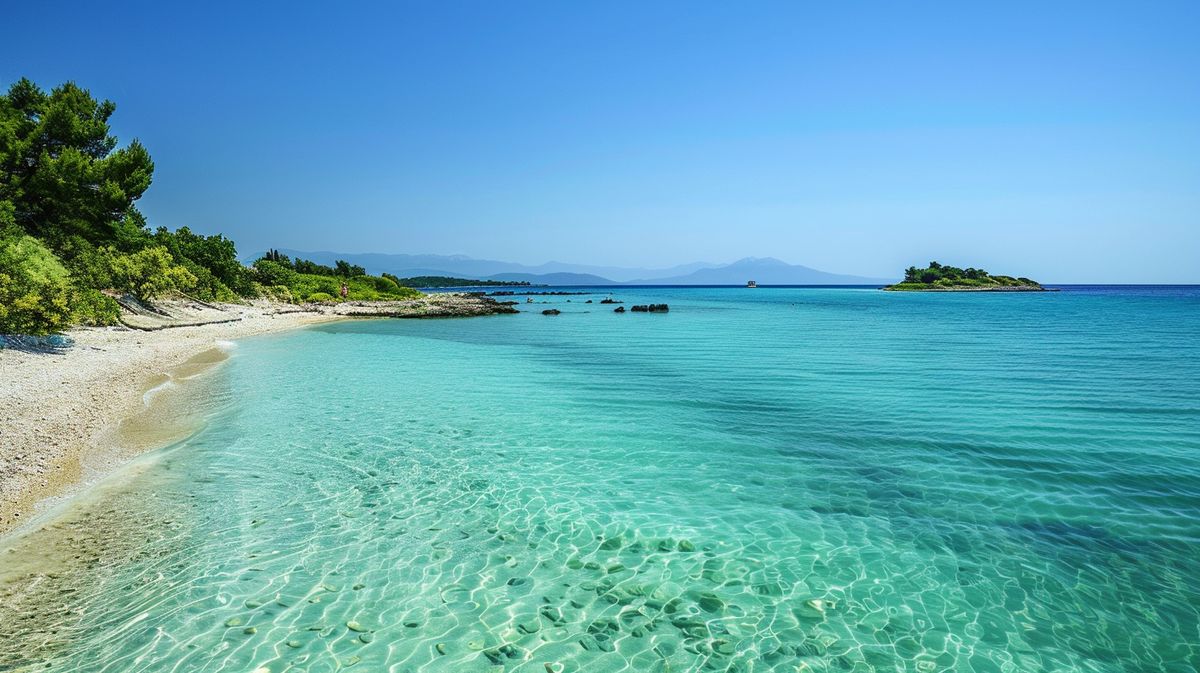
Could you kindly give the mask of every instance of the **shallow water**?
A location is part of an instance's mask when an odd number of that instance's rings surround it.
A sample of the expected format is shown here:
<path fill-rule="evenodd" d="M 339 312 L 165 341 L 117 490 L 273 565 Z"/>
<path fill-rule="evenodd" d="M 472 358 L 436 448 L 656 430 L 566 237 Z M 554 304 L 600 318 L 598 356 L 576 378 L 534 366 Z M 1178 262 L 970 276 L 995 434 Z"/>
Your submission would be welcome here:
<path fill-rule="evenodd" d="M 469 320 L 344 322 L 241 343 L 219 373 L 205 431 L 160 456 L 127 483 L 73 510 L 54 528 L 57 571 L 37 572 L 21 545 L 0 561 L 23 571 L 0 590 L 0 668 L 75 671 L 556 671 L 1193 671 L 1200 661 L 1200 288 L 1073 288 L 1057 293 L 1012 295 L 898 294 L 849 289 L 655 289 L 620 289 L 615 296 L 630 303 L 668 302 L 670 314 L 615 314 L 594 295 L 545 298 L 564 313 L 546 318 L 535 303 L 522 315 Z"/>

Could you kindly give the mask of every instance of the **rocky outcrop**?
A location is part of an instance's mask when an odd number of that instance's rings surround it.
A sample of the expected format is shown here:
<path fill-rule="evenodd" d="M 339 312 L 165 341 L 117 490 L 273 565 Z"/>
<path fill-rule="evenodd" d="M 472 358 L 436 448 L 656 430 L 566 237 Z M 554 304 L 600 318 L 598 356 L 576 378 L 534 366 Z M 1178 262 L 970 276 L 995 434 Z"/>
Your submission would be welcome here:
<path fill-rule="evenodd" d="M 315 305 L 313 309 L 321 312 L 350 317 L 436 318 L 453 317 L 467 317 L 519 313 L 509 304 L 499 302 L 489 297 L 465 293 L 431 293 L 411 300 L 397 301 L 382 301 L 344 302 L 331 305 Z"/>
<path fill-rule="evenodd" d="M 668 312 L 670 307 L 666 304 L 651 304 L 647 305 L 635 305 L 631 307 L 631 311 L 636 312 Z"/>
<path fill-rule="evenodd" d="M 552 316 L 553 315 L 558 315 L 562 312 L 557 309 L 548 309 L 542 311 L 542 315 Z"/>

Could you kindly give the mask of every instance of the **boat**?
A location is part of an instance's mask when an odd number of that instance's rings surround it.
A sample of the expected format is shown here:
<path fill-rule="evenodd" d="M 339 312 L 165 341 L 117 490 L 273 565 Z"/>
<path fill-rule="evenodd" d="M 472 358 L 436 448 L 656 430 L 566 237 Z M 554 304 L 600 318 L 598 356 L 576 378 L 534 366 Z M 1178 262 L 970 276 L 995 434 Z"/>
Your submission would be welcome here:
<path fill-rule="evenodd" d="M 755 280 L 750 280 L 749 282 L 748 280 L 746 287 L 749 288 L 756 288 L 757 284 Z"/>

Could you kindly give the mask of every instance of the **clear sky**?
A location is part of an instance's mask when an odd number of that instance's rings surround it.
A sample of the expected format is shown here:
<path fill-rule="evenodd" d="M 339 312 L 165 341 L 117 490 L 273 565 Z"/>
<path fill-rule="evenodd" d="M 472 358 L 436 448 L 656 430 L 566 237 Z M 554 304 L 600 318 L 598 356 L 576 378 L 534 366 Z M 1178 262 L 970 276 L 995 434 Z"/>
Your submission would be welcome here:
<path fill-rule="evenodd" d="M 439 2 L 362 4 L 293 2 L 9 3 L 1 10 L 0 83 L 27 76 L 48 88 L 69 78 L 118 104 L 113 126 L 123 141 L 138 136 L 155 157 L 156 181 L 140 205 L 153 224 L 227 233 L 246 252 L 271 246 L 319 250 L 461 254 L 529 263 L 551 260 L 640 267 L 766 255 L 835 272 L 889 277 L 905 266 L 934 259 L 1057 282 L 1200 282 L 1200 2 L 910 2 L 860 3 Z"/>

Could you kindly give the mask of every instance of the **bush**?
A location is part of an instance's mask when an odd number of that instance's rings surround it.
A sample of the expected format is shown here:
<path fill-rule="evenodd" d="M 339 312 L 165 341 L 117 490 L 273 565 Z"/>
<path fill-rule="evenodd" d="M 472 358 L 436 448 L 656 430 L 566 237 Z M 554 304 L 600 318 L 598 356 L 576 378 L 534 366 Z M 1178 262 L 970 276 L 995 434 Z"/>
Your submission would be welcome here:
<path fill-rule="evenodd" d="M 43 335 L 68 327 L 71 314 L 69 299 L 71 290 L 69 274 L 57 257 L 37 239 L 8 229 L 6 233 L 0 233 L 0 333 Z"/>
<path fill-rule="evenodd" d="M 203 269 L 212 280 L 205 285 L 211 289 L 214 299 L 232 301 L 233 294 L 246 295 L 252 293 L 250 272 L 238 260 L 234 243 L 220 234 L 208 236 L 193 233 L 186 225 L 171 233 L 164 227 L 159 227 L 154 235 L 154 241 L 167 248 L 175 260 L 187 267 L 195 275 L 201 277 L 196 268 Z"/>
<path fill-rule="evenodd" d="M 283 263 L 266 259 L 260 259 L 254 263 L 252 273 L 255 281 L 265 286 L 282 286 L 291 287 L 295 286 L 299 279 L 299 275 L 290 266 Z"/>
<path fill-rule="evenodd" d="M 187 258 L 183 258 L 180 264 L 196 278 L 191 294 L 198 299 L 205 301 L 232 302 L 237 302 L 239 298 L 237 294 L 216 277 L 209 269 Z"/>
<path fill-rule="evenodd" d="M 287 286 L 281 285 L 265 286 L 256 284 L 257 294 L 261 295 L 269 299 L 289 303 L 293 303 L 295 299 L 291 291 Z"/>
<path fill-rule="evenodd" d="M 115 300 L 97 290 L 88 288 L 80 289 L 76 288 L 73 292 L 71 298 L 72 318 L 73 322 L 84 325 L 95 326 L 111 325 L 117 323 L 119 316 L 119 306 Z"/>
<path fill-rule="evenodd" d="M 306 301 L 311 302 L 334 302 L 334 297 L 327 293 L 323 292 L 316 292 L 307 296 Z"/>
<path fill-rule="evenodd" d="M 169 252 L 163 246 L 152 246 L 131 254 L 113 256 L 111 261 L 112 277 L 116 288 L 129 292 L 142 299 L 151 299 L 172 291 L 185 292 L 192 290 L 197 285 L 197 278 L 185 268 L 175 264 Z"/>

